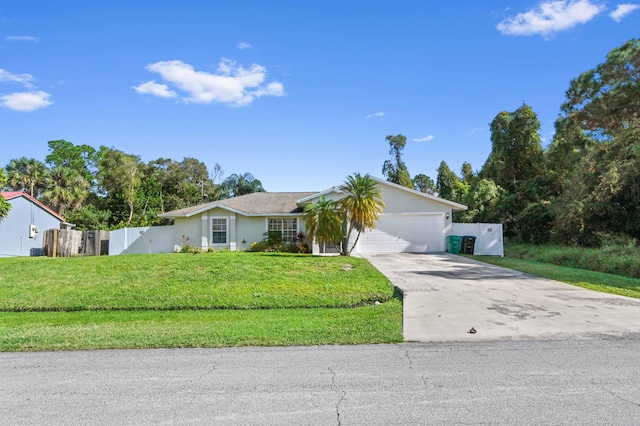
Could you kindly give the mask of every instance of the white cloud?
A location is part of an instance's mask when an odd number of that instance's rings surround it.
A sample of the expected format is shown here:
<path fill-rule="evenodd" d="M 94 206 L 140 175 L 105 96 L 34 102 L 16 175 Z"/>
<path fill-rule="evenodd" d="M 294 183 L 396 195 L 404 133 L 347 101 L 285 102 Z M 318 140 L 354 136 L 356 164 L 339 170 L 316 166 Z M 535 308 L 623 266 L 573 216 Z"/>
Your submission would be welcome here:
<path fill-rule="evenodd" d="M 164 84 L 158 84 L 154 81 L 150 81 L 133 87 L 135 91 L 141 94 L 148 94 L 164 98 L 171 98 L 177 96 L 176 92 L 170 90 L 168 86 Z"/>
<path fill-rule="evenodd" d="M 416 138 L 412 140 L 415 142 L 428 142 L 433 140 L 436 138 L 432 135 L 428 135 L 427 136 L 420 138 Z"/>
<path fill-rule="evenodd" d="M 33 77 L 29 74 L 15 74 L 0 68 L 0 81 L 13 82 L 19 83 L 23 85 L 27 88 L 34 87 L 31 83 Z"/>
<path fill-rule="evenodd" d="M 40 42 L 39 38 L 31 36 L 9 36 L 5 37 L 6 42 L 7 41 L 24 41 L 36 43 Z"/>
<path fill-rule="evenodd" d="M 36 92 L 17 92 L 6 95 L 0 96 L 0 100 L 3 106 L 16 111 L 25 112 L 30 112 L 51 105 L 53 102 L 49 100 L 51 94 L 41 91 Z"/>
<path fill-rule="evenodd" d="M 281 96 L 285 94 L 283 85 L 278 82 L 272 82 L 265 85 L 266 69 L 262 66 L 254 64 L 249 68 L 245 68 L 228 59 L 222 58 L 215 73 L 196 71 L 193 66 L 178 60 L 157 62 L 146 66 L 147 70 L 158 73 L 168 84 L 185 93 L 180 97 L 184 102 L 203 103 L 207 104 L 213 102 L 229 104 L 236 106 L 248 105 L 258 97 L 267 96 Z M 170 90 L 168 85 L 162 85 L 151 81 L 133 88 L 138 92 L 165 97 L 171 93 L 177 93 Z"/>
<path fill-rule="evenodd" d="M 468 133 L 468 135 L 474 135 L 483 131 L 486 128 L 478 126 L 471 129 Z"/>
<path fill-rule="evenodd" d="M 577 25 L 586 23 L 605 10 L 607 8 L 602 4 L 593 3 L 591 0 L 553 0 L 541 3 L 538 7 L 504 20 L 498 24 L 496 28 L 504 34 L 519 36 L 527 36 L 539 34 L 546 37 L 554 33 L 569 29 Z"/>
<path fill-rule="evenodd" d="M 239 42 L 237 46 L 238 49 L 246 49 L 252 47 L 250 44 L 243 42 Z"/>
<path fill-rule="evenodd" d="M 636 4 L 628 3 L 619 4 L 615 10 L 608 15 L 617 22 L 619 22 L 623 19 L 629 14 L 636 10 L 636 9 L 640 8 L 640 5 Z"/>
<path fill-rule="evenodd" d="M 365 117 L 365 119 L 376 118 L 380 118 L 384 117 L 385 112 L 375 112 L 377 113 L 370 114 Z"/>

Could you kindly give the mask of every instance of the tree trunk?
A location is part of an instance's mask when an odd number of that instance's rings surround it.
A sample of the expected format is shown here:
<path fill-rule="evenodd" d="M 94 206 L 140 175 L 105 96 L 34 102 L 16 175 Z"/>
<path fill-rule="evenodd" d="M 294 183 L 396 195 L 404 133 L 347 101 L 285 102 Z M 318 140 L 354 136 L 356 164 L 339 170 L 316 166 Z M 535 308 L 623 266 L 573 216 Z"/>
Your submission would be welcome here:
<path fill-rule="evenodd" d="M 128 220 L 126 224 L 126 226 L 129 226 L 132 220 L 134 209 L 133 203 L 132 202 L 128 202 L 130 212 L 129 215 Z"/>

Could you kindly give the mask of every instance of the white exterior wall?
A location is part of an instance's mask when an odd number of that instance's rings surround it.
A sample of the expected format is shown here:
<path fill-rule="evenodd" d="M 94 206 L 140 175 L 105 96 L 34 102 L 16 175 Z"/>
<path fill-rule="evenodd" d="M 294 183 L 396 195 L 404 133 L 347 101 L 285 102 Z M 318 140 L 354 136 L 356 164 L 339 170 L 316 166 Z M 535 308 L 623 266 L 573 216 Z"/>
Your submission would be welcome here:
<path fill-rule="evenodd" d="M 218 250 L 226 248 L 232 251 L 244 251 L 249 249 L 252 242 L 257 242 L 262 240 L 267 229 L 267 217 L 291 217 L 291 215 L 253 216 L 244 216 L 218 208 L 187 218 L 176 217 L 173 227 L 173 244 L 177 248 L 184 246 L 188 236 L 188 243 L 192 246 L 200 246 L 204 251 L 210 248 Z M 211 244 L 213 218 L 227 218 L 227 244 Z M 298 230 L 305 232 L 302 216 L 295 216 L 298 220 Z"/>
<path fill-rule="evenodd" d="M 200 215 L 188 218 L 176 218 L 173 227 L 173 243 L 175 246 L 182 247 L 187 243 L 192 246 L 200 244 L 201 238 L 201 219 Z"/>
<path fill-rule="evenodd" d="M 179 217 L 175 219 L 174 232 L 174 244 L 180 247 L 184 246 L 188 236 L 188 243 L 193 247 L 201 247 L 202 251 L 211 248 L 216 250 L 223 249 L 228 249 L 233 251 L 242 249 L 242 236 L 238 241 L 237 224 L 237 220 L 239 216 L 234 213 L 224 209 L 216 208 L 188 218 L 183 218 Z M 227 244 L 214 244 L 211 242 L 212 234 L 212 218 L 223 218 L 227 220 Z"/>
<path fill-rule="evenodd" d="M 109 255 L 131 254 L 169 253 L 174 251 L 174 226 L 159 226 L 157 227 L 147 227 L 125 228 L 109 232 Z"/>
<path fill-rule="evenodd" d="M 454 223 L 451 235 L 466 236 L 475 236 L 474 255 L 504 256 L 503 239 L 503 229 L 502 224 L 472 223 Z"/>
<path fill-rule="evenodd" d="M 236 222 L 237 228 L 237 235 L 238 241 L 237 250 L 248 250 L 253 242 L 258 242 L 262 240 L 267 229 L 266 221 L 266 217 L 255 217 L 239 216 Z M 245 240 L 245 244 L 241 242 Z"/>
<path fill-rule="evenodd" d="M 449 235 L 452 231 L 452 208 L 433 200 L 428 199 L 421 195 L 408 192 L 388 187 L 381 186 L 386 207 L 384 213 L 412 213 L 437 212 L 444 213 L 444 227 L 445 235 Z"/>

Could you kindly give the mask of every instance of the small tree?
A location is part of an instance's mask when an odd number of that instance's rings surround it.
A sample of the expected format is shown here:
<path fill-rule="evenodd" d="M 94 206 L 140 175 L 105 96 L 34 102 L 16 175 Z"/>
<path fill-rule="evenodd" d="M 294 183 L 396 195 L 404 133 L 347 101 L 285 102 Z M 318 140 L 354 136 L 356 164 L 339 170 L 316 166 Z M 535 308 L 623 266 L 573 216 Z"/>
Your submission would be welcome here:
<path fill-rule="evenodd" d="M 347 177 L 347 180 L 338 188 L 346 195 L 337 202 L 343 221 L 343 227 L 346 231 L 341 251 L 341 255 L 349 256 L 354 247 L 355 247 L 362 232 L 368 229 L 374 229 L 380 214 L 386 206 L 382 198 L 382 191 L 377 185 L 376 181 L 369 175 L 361 176 L 358 172 L 352 176 Z M 358 233 L 353 245 L 349 249 L 349 243 L 351 235 L 354 230 Z"/>
<path fill-rule="evenodd" d="M 326 200 L 321 196 L 317 202 L 306 206 L 304 212 L 304 220 L 308 238 L 311 242 L 315 238 L 323 248 L 323 253 L 327 243 L 339 243 L 342 237 L 342 220 L 335 201 L 331 200 Z"/>

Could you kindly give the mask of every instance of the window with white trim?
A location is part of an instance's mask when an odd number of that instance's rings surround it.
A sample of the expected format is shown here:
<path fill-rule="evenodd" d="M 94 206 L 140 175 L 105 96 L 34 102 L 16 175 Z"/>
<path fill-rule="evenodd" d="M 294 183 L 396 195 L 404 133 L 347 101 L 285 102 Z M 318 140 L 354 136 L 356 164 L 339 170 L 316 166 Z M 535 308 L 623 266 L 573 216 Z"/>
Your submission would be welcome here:
<path fill-rule="evenodd" d="M 298 231 L 297 228 L 297 218 L 293 217 L 294 218 L 268 218 L 268 232 L 274 231 L 279 232 L 282 239 L 281 241 L 292 242 L 296 239 Z"/>
<path fill-rule="evenodd" d="M 227 235 L 228 233 L 227 218 L 212 218 L 212 235 L 211 244 L 227 244 Z"/>

